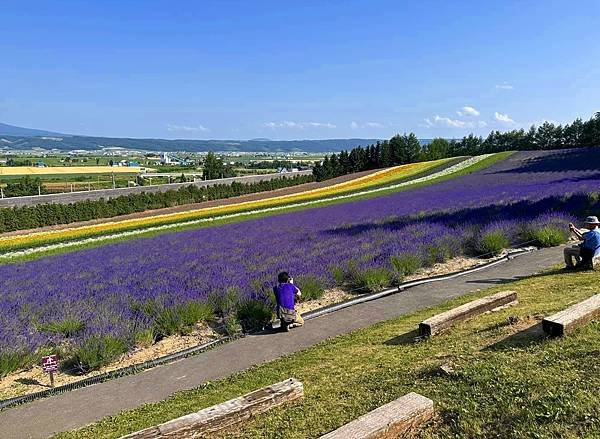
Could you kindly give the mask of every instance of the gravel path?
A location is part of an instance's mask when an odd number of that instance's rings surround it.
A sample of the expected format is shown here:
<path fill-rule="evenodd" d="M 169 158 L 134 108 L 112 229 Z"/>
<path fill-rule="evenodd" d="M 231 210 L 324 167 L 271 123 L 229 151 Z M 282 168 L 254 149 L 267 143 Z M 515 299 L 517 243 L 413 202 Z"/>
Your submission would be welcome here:
<path fill-rule="evenodd" d="M 453 279 L 415 287 L 398 294 L 348 308 L 308 321 L 304 328 L 286 333 L 252 335 L 224 345 L 199 355 L 132 375 L 27 404 L 0 412 L 1 437 L 6 439 L 45 438 L 55 433 L 83 426 L 124 410 L 134 408 L 146 403 L 163 400 L 175 392 L 197 387 L 204 382 L 218 380 L 249 368 L 306 348 L 327 339 L 445 302 L 450 299 L 478 290 L 519 279 L 561 262 L 562 258 L 562 246 L 525 254 L 514 259 L 487 269 Z"/>

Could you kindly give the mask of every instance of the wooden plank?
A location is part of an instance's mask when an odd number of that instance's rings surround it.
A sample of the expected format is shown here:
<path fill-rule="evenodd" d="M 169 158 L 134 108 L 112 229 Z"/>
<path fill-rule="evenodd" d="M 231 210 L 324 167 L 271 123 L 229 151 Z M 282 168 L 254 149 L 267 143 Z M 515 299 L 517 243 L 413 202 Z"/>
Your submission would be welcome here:
<path fill-rule="evenodd" d="M 246 420 L 251 417 L 292 401 L 302 398 L 304 393 L 302 383 L 293 378 L 260 389 L 245 395 L 173 420 L 122 437 L 122 439 L 188 438 L 207 437 L 216 432 Z"/>
<path fill-rule="evenodd" d="M 434 411 L 433 401 L 416 393 L 412 392 L 400 398 L 376 409 L 333 431 L 321 437 L 321 439 L 387 439 L 407 437 L 413 433 L 427 421 L 433 417 Z"/>
<path fill-rule="evenodd" d="M 419 324 L 419 332 L 421 336 L 432 336 L 448 328 L 461 321 L 467 320 L 472 317 L 508 304 L 517 300 L 517 293 L 514 291 L 503 291 L 490 296 L 475 300 L 442 313 L 425 320 Z"/>
<path fill-rule="evenodd" d="M 570 333 L 578 327 L 586 323 L 594 317 L 600 315 L 600 294 L 597 294 L 562 311 L 543 319 L 542 324 L 543 329 L 548 335 L 555 336 L 562 336 Z"/>

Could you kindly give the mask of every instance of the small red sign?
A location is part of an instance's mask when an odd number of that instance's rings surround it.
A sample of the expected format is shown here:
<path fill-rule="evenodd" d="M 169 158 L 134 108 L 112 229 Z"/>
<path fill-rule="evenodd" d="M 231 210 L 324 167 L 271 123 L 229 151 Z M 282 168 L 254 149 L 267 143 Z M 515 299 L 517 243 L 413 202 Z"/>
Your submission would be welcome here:
<path fill-rule="evenodd" d="M 53 372 L 58 370 L 58 362 L 57 355 L 50 355 L 42 358 L 42 367 L 44 372 Z"/>

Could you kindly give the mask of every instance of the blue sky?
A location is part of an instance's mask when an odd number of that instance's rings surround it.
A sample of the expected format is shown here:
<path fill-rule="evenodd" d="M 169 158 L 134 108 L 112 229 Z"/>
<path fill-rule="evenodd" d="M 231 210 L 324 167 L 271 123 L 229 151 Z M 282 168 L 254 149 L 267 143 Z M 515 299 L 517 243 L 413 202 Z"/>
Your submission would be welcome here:
<path fill-rule="evenodd" d="M 596 1 L 339 1 L 76 1 L 0 1 L 0 123 L 78 134 L 129 137 L 244 139 L 262 137 L 277 139 L 368 137 L 388 138 L 396 132 L 416 132 L 420 137 L 461 136 L 471 132 L 485 135 L 492 129 L 516 128 L 545 120 L 568 122 L 577 117 L 588 118 L 600 108 L 600 3 Z"/>

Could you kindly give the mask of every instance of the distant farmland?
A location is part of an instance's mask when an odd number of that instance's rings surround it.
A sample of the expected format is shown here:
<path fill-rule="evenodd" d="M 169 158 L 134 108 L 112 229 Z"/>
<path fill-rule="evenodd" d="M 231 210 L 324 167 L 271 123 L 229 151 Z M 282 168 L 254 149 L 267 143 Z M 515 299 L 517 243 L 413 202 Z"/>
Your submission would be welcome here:
<path fill-rule="evenodd" d="M 143 170 L 150 170 L 152 169 L 141 167 L 122 167 L 100 166 L 79 166 L 57 167 L 46 167 L 24 166 L 20 166 L 18 167 L 0 167 L 0 176 L 14 176 L 37 175 L 58 175 L 81 174 L 109 174 L 113 173 L 117 174 L 135 174 L 139 173 Z"/>

